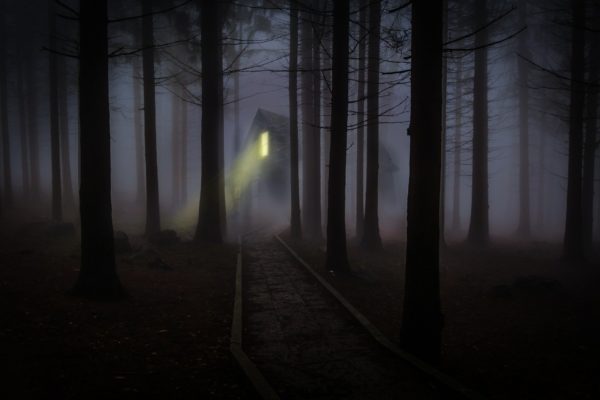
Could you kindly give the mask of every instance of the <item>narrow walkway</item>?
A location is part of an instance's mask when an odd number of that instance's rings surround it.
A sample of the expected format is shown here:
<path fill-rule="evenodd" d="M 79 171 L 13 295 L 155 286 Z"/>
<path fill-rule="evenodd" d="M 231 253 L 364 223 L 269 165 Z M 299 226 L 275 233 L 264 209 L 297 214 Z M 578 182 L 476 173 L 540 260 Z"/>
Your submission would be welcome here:
<path fill-rule="evenodd" d="M 311 276 L 291 259 L 277 242 L 266 240 L 245 245 L 244 260 L 244 350 L 283 399 L 423 399 L 450 398 L 447 394 L 443 396 L 424 377 L 402 361 L 384 350 L 344 308 Z"/>

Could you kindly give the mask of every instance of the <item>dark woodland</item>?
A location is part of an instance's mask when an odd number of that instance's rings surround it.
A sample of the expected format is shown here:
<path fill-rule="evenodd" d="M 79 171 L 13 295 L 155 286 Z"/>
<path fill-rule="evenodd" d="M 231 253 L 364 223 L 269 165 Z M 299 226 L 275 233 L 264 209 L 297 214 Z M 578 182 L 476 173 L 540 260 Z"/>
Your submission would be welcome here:
<path fill-rule="evenodd" d="M 600 4 L 595 0 L 45 0 L 0 0 L 0 388 L 6 398 L 384 399 L 600 399 L 597 375 L 600 343 Z"/>

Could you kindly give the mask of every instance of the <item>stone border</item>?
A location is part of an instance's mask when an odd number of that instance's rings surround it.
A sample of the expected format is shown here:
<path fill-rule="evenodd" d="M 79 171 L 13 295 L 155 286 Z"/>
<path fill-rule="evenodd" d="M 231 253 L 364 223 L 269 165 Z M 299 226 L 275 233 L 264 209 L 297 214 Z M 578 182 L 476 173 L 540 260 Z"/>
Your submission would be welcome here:
<path fill-rule="evenodd" d="M 389 339 L 378 329 L 339 292 L 296 253 L 277 233 L 274 238 L 289 252 L 291 256 L 321 283 L 358 321 L 371 335 L 377 342 L 388 350 L 437 382 L 445 387 L 469 400 L 483 400 L 487 398 L 465 386 L 461 383 L 418 358 L 404 351 Z"/>
<path fill-rule="evenodd" d="M 235 293 L 234 305 L 230 341 L 230 352 L 259 395 L 266 400 L 279 400 L 280 398 L 271 385 L 269 384 L 260 371 L 243 350 L 242 345 L 242 329 L 243 325 L 242 314 L 242 247 L 240 243 L 237 259 L 236 270 Z"/>

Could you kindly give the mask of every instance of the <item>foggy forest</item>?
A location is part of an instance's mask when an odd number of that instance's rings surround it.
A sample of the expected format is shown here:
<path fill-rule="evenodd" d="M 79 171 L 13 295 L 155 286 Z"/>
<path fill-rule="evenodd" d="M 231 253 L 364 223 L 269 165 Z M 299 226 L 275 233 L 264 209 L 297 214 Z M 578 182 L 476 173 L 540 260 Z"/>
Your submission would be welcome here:
<path fill-rule="evenodd" d="M 0 0 L 0 386 L 7 399 L 201 398 L 206 399 L 600 399 L 597 373 L 600 354 L 600 1 L 589 0 Z"/>

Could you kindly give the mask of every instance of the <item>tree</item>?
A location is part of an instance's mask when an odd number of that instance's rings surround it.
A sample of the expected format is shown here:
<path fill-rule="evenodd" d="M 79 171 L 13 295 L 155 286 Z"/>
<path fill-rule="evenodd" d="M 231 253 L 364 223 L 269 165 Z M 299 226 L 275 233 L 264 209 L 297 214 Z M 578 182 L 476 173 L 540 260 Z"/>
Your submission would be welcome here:
<path fill-rule="evenodd" d="M 528 76 L 528 66 L 526 60 L 522 57 L 518 57 L 519 105 L 519 135 L 520 139 L 519 154 L 519 218 L 518 234 L 525 237 L 529 236 L 531 232 L 530 219 L 530 197 L 529 172 L 530 168 L 529 163 L 529 121 Z M 527 57 L 527 32 L 523 32 L 519 35 L 518 44 L 518 50 L 520 55 Z M 527 12 L 527 2 L 523 0 L 519 4 L 519 26 L 526 26 Z"/>
<path fill-rule="evenodd" d="M 58 82 L 57 55 L 51 52 L 49 55 L 49 93 L 50 115 L 51 156 L 52 201 L 51 212 L 52 220 L 58 222 L 62 222 L 62 186 L 60 156 L 60 138 L 59 115 Z M 50 43 L 50 49 L 56 49 L 56 39 L 57 35 L 55 19 L 54 0 L 48 0 L 48 20 Z"/>
<path fill-rule="evenodd" d="M 369 2 L 369 25 L 368 48 L 367 107 L 367 159 L 365 205 L 364 230 L 361 243 L 367 250 L 375 250 L 380 249 L 382 245 L 379 230 L 378 203 L 379 145 L 379 85 L 380 63 L 380 36 L 381 0 Z"/>
<path fill-rule="evenodd" d="M 69 119 L 68 90 L 69 86 L 68 73 L 66 62 L 66 57 L 59 57 L 58 64 L 59 62 L 58 70 L 60 71 L 58 97 L 59 95 L 59 110 L 60 142 L 61 166 L 63 189 L 63 197 L 65 209 L 73 210 L 75 206 L 75 202 L 72 179 L 71 162 L 71 153 L 69 139 Z"/>
<path fill-rule="evenodd" d="M 0 209 L 0 214 L 6 208 L 12 207 L 13 199 L 10 148 L 10 139 L 8 119 L 7 94 L 7 86 L 8 82 L 6 68 L 7 60 L 6 37 L 7 33 L 6 31 L 5 10 L 6 6 L 4 0 L 0 4 L 0 127 L 2 138 L 2 152 L 3 182 L 4 186 L 1 200 L 4 207 Z"/>
<path fill-rule="evenodd" d="M 474 86 L 473 93 L 473 137 L 472 146 L 473 150 L 472 163 L 472 188 L 471 217 L 468 236 L 468 240 L 471 244 L 484 245 L 488 243 L 489 239 L 488 163 L 488 114 L 487 83 L 487 36 L 486 29 L 480 29 L 475 36 Z M 475 20 L 478 27 L 486 26 L 486 19 L 487 11 L 486 0 L 478 0 L 475 4 Z"/>
<path fill-rule="evenodd" d="M 132 76 L 133 102 L 133 112 L 134 116 L 133 121 L 134 126 L 133 128 L 135 145 L 136 185 L 136 203 L 141 204 L 145 196 L 145 183 L 144 152 L 144 143 L 142 105 L 142 100 L 141 102 L 143 88 L 140 82 L 139 76 L 141 71 L 141 67 L 139 62 L 139 58 L 136 57 L 132 64 L 133 72 Z"/>
<path fill-rule="evenodd" d="M 367 0 L 359 0 L 359 27 L 358 62 L 357 106 L 357 134 L 356 138 L 357 144 L 356 149 L 357 153 L 356 170 L 356 237 L 360 239 L 363 237 L 364 227 L 364 146 L 365 104 L 365 65 L 366 51 L 365 38 L 367 34 L 366 26 L 367 22 Z"/>
<path fill-rule="evenodd" d="M 328 269 L 340 272 L 345 272 L 349 270 L 346 243 L 345 212 L 346 157 L 348 103 L 348 63 L 349 5 L 346 0 L 336 0 L 334 3 L 332 81 L 331 137 L 330 144 L 328 192 L 327 233 L 327 244 L 326 263 Z"/>
<path fill-rule="evenodd" d="M 79 74 L 80 126 L 80 208 L 81 230 L 81 266 L 78 279 L 73 290 L 74 294 L 90 297 L 119 297 L 124 293 L 117 275 L 115 265 L 111 199 L 110 126 L 108 70 L 107 0 L 81 1 L 79 14 L 80 22 L 80 70 Z"/>
<path fill-rule="evenodd" d="M 567 190 L 566 219 L 563 246 L 563 260 L 568 261 L 581 261 L 584 257 L 583 232 L 582 187 L 583 120 L 585 95 L 584 74 L 585 65 L 584 61 L 585 33 L 582 28 L 585 24 L 585 0 L 572 0 L 572 9 L 571 65 L 569 127 L 568 174 Z"/>
<path fill-rule="evenodd" d="M 457 232 L 461 230 L 460 209 L 461 175 L 462 155 L 461 144 L 462 116 L 462 57 L 459 57 L 456 62 L 455 105 L 455 118 L 454 141 L 453 145 L 454 149 L 453 156 L 454 167 L 453 182 L 453 199 L 452 222 L 452 227 L 453 231 Z"/>
<path fill-rule="evenodd" d="M 219 180 L 219 133 L 220 115 L 222 106 L 221 97 L 219 93 L 220 86 L 218 81 L 223 78 L 220 66 L 221 26 L 219 6 L 216 2 L 208 0 L 201 0 L 201 53 L 202 61 L 202 128 L 201 137 L 202 155 L 201 190 L 198 221 L 195 237 L 196 241 L 209 241 L 218 243 L 222 242 L 221 215 L 224 205 L 220 202 Z"/>
<path fill-rule="evenodd" d="M 429 362 L 438 363 L 440 356 L 442 321 L 439 286 L 439 260 L 440 196 L 442 119 L 442 44 L 443 0 L 436 0 L 427 2 L 416 1 L 412 5 L 411 103 L 410 141 L 410 165 L 407 224 L 406 275 L 404 305 L 401 330 L 401 345 L 408 351 Z"/>
<path fill-rule="evenodd" d="M 594 214 L 593 210 L 595 167 L 596 150 L 598 138 L 598 127 L 597 123 L 598 111 L 598 86 L 590 86 L 587 90 L 587 108 L 584 151 L 583 158 L 583 181 L 582 185 L 583 209 L 583 239 L 585 251 L 589 254 L 592 247 L 593 235 L 593 220 Z M 590 45 L 588 49 L 589 71 L 588 81 L 592 83 L 598 82 L 600 70 L 600 39 L 590 35 Z"/>
<path fill-rule="evenodd" d="M 320 190 L 320 139 L 314 104 L 315 99 L 314 76 L 313 70 L 315 66 L 313 59 L 314 52 L 313 47 L 314 40 L 313 17 L 309 7 L 305 4 L 303 8 L 301 30 L 301 91 L 303 158 L 303 172 L 302 180 L 303 184 L 302 213 L 303 219 L 302 223 L 305 236 L 317 241 L 322 239 L 321 223 Z"/>
<path fill-rule="evenodd" d="M 298 9 L 295 0 L 290 0 L 290 55 L 288 79 L 289 79 L 289 102 L 290 124 L 290 164 L 291 204 L 290 227 L 292 237 L 297 239 L 301 238 L 302 233 L 301 226 L 299 198 L 299 182 L 298 159 L 298 115 L 297 92 L 297 70 L 298 64 L 297 60 L 298 56 L 297 52 L 298 44 Z"/>
<path fill-rule="evenodd" d="M 146 226 L 145 231 L 146 235 L 151 235 L 160 231 L 160 217 L 159 194 L 158 167 L 156 141 L 156 116 L 154 70 L 154 24 L 152 12 L 152 1 L 142 1 L 142 14 L 145 15 L 142 19 L 142 48 L 144 111 L 145 162 L 146 172 Z"/>

